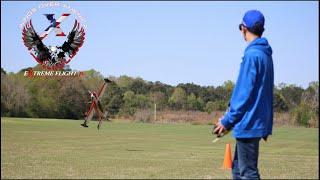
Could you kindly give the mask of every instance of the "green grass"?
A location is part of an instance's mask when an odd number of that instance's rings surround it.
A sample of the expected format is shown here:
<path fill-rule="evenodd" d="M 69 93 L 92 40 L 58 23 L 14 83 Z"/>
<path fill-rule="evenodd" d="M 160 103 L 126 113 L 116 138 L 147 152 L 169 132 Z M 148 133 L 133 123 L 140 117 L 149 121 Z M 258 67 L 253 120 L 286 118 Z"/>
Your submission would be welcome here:
<path fill-rule="evenodd" d="M 232 155 L 234 151 L 234 140 L 229 134 L 215 144 L 211 144 L 212 138 L 210 132 L 211 126 L 207 125 L 173 124 L 153 124 L 135 123 L 116 121 L 104 123 L 103 128 L 98 132 L 96 128 L 97 122 L 90 122 L 90 127 L 86 129 L 79 126 L 82 121 L 66 120 L 42 119 L 1 118 L 1 178 L 8 178 L 99 178 L 199 178 L 203 179 L 210 178 L 231 178 L 231 171 L 221 169 L 226 143 L 231 143 Z M 296 178 L 300 179 L 311 178 L 317 178 L 319 173 L 318 165 L 318 129 L 304 128 L 275 128 L 273 136 L 269 138 L 268 142 L 260 141 L 259 173 L 263 179 L 275 178 L 280 179 Z"/>

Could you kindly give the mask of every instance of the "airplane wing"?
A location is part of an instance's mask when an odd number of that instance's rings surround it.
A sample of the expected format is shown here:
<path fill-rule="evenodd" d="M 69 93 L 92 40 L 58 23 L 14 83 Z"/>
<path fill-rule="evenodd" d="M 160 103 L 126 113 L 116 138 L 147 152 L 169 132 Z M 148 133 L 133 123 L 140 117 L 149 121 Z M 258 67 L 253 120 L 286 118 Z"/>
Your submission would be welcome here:
<path fill-rule="evenodd" d="M 94 105 L 94 101 L 93 104 L 92 102 L 88 111 L 87 111 L 85 119 L 87 122 L 91 120 L 95 112 Z"/>
<path fill-rule="evenodd" d="M 106 89 L 108 83 L 113 82 L 106 78 L 104 80 L 104 83 L 100 89 L 98 93 L 98 99 L 100 99 L 103 95 Z"/>

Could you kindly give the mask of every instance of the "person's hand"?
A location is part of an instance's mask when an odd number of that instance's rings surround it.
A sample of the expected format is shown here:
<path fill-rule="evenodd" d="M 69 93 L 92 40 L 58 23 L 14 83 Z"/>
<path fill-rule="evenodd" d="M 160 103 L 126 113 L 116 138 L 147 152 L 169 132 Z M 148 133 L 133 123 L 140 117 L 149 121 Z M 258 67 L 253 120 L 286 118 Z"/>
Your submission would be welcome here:
<path fill-rule="evenodd" d="M 224 116 L 222 116 L 219 120 L 217 124 L 217 126 L 214 130 L 214 133 L 217 133 L 219 135 L 220 134 L 225 130 L 226 130 L 224 126 L 221 124 L 221 120 L 222 120 Z"/>

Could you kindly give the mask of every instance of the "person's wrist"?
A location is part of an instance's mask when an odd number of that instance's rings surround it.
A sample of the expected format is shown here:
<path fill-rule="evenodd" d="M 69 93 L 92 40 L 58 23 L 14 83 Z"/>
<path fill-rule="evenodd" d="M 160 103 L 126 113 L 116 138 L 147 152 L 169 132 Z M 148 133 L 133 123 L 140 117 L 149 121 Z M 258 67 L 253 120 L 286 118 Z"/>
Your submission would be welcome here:
<path fill-rule="evenodd" d="M 232 126 L 229 122 L 227 116 L 225 116 L 221 121 L 221 125 L 223 125 L 223 127 L 227 130 L 229 130 L 231 127 Z"/>

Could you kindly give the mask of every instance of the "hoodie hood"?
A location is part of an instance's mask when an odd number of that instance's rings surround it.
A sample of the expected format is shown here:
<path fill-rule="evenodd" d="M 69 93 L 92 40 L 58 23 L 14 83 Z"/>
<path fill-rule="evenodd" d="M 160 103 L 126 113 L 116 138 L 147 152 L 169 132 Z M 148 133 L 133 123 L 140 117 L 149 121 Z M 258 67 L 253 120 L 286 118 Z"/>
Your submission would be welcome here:
<path fill-rule="evenodd" d="M 268 55 L 271 56 L 272 54 L 272 49 L 268 42 L 266 38 L 257 38 L 251 42 L 247 47 L 245 50 L 245 52 L 249 50 L 250 49 L 258 49 L 264 52 Z"/>

